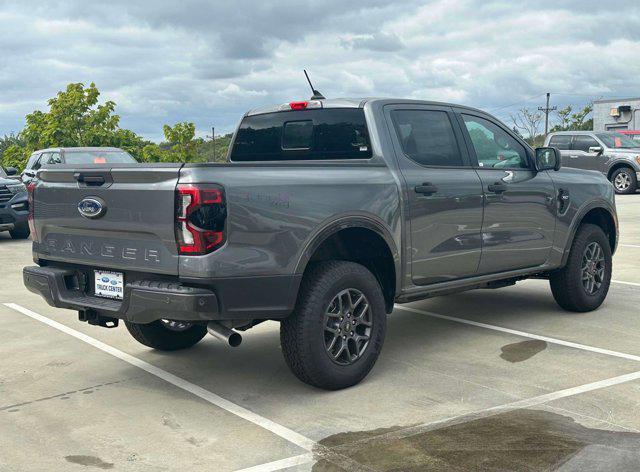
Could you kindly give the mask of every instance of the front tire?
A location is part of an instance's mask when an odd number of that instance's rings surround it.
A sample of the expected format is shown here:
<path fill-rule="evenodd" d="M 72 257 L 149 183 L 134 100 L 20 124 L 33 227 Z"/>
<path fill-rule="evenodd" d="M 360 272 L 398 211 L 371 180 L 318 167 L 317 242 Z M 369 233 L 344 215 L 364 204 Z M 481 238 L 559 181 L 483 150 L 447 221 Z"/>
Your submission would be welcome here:
<path fill-rule="evenodd" d="M 623 168 L 616 169 L 611 176 L 611 181 L 617 194 L 632 194 L 636 192 L 637 186 L 637 179 L 635 171 L 631 168 L 627 167 L 621 167 Z"/>
<path fill-rule="evenodd" d="M 28 238 L 30 234 L 30 230 L 28 224 L 24 223 L 15 226 L 14 229 L 10 230 L 9 232 L 12 239 L 26 239 Z"/>
<path fill-rule="evenodd" d="M 206 327 L 185 322 L 178 322 L 167 320 L 158 320 L 148 324 L 138 324 L 125 321 L 125 325 L 130 334 L 140 343 L 151 348 L 163 351 L 174 351 L 189 348 L 196 344 L 206 335 L 207 331 Z"/>
<path fill-rule="evenodd" d="M 379 283 L 372 273 L 360 264 L 344 261 L 329 261 L 315 264 L 309 268 L 303 280 L 294 314 L 282 321 L 280 330 L 282 350 L 286 362 L 293 373 L 302 381 L 310 385 L 327 390 L 337 390 L 352 386 L 360 382 L 372 369 L 382 348 L 386 332 L 386 319 L 385 302 Z"/>
<path fill-rule="evenodd" d="M 608 238 L 600 227 L 592 224 L 583 224 L 579 228 L 574 238 L 567 263 L 564 268 L 552 274 L 550 278 L 550 285 L 555 301 L 565 310 L 577 312 L 586 312 L 594 310 L 602 304 L 607 295 L 611 281 L 612 261 L 611 249 Z"/>

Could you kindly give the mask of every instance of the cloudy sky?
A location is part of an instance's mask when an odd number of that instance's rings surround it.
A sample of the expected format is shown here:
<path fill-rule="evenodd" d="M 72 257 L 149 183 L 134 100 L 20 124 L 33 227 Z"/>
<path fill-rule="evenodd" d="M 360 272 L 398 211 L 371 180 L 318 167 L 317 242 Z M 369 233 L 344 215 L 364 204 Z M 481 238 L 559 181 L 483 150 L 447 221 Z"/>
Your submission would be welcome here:
<path fill-rule="evenodd" d="M 150 139 L 160 140 L 162 124 L 193 120 L 202 136 L 215 124 L 216 133 L 230 131 L 246 109 L 310 96 L 301 68 L 308 68 L 317 88 L 327 97 L 395 96 L 454 102 L 480 107 L 508 122 L 509 113 L 523 106 L 542 106 L 545 92 L 552 92 L 553 105 L 580 104 L 598 97 L 640 96 L 640 3 L 636 0 L 609 2 L 586 0 L 487 1 L 479 0 L 406 1 L 316 0 L 307 2 L 287 0 L 182 1 L 116 0 L 18 1 L 0 0 L 0 135 L 22 129 L 26 112 L 45 108 L 47 99 L 71 82 L 96 83 L 104 99 L 115 100 L 122 125 Z"/>

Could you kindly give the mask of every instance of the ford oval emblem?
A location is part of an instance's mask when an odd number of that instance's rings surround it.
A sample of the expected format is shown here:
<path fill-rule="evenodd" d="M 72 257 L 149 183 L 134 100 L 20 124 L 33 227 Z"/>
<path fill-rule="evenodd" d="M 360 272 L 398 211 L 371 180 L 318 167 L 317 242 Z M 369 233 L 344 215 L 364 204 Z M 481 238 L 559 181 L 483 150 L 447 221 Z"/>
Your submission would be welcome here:
<path fill-rule="evenodd" d="M 83 217 L 91 219 L 95 219 L 100 217 L 104 215 L 106 211 L 106 205 L 104 201 L 98 197 L 86 197 L 79 202 L 77 207 L 79 212 Z"/>

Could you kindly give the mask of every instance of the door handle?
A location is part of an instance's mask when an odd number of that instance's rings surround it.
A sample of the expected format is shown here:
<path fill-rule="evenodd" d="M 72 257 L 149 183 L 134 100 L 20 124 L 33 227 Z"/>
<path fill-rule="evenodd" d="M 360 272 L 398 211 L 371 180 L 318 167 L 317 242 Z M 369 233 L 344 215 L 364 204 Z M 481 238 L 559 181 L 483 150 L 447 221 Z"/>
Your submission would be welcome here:
<path fill-rule="evenodd" d="M 493 184 L 488 185 L 488 191 L 498 194 L 505 192 L 508 188 L 508 186 L 501 182 L 496 182 Z"/>
<path fill-rule="evenodd" d="M 578 155 L 570 155 L 569 157 L 573 159 L 575 159 L 579 157 Z"/>
<path fill-rule="evenodd" d="M 420 194 L 429 195 L 436 193 L 439 189 L 434 185 L 429 182 L 426 182 L 421 185 L 416 186 L 415 188 L 415 192 Z"/>

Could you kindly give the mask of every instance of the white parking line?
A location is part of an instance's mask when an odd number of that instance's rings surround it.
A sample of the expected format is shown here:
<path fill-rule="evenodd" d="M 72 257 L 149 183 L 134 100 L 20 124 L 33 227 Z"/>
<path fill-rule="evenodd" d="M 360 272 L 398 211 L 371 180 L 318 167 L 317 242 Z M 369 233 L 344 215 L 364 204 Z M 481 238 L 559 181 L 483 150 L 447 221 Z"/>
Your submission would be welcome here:
<path fill-rule="evenodd" d="M 314 456 L 310 453 L 303 454 L 280 460 L 262 464 L 247 468 L 234 471 L 237 472 L 272 472 L 300 465 L 303 465 L 314 461 Z"/>
<path fill-rule="evenodd" d="M 84 334 L 17 304 L 11 303 L 3 303 L 6 307 L 10 308 L 80 340 L 102 351 L 143 370 L 165 381 L 239 417 L 265 429 L 278 436 L 308 451 L 312 451 L 316 445 L 315 441 L 300 434 L 221 397 L 203 388 L 151 364 L 137 358 Z"/>
<path fill-rule="evenodd" d="M 622 284 L 631 286 L 640 287 L 640 283 L 629 282 L 625 281 L 617 280 L 612 280 L 613 283 Z"/>
<path fill-rule="evenodd" d="M 550 343 L 606 355 L 640 362 L 640 356 L 620 352 L 577 343 L 535 334 L 488 324 L 465 319 L 435 313 L 410 307 L 395 305 L 393 308 L 424 315 L 435 318 L 492 330 L 527 338 L 541 340 Z"/>
<path fill-rule="evenodd" d="M 4 303 L 5 306 L 67 334 L 119 359 L 143 370 L 169 383 L 258 426 L 308 451 L 307 453 L 242 469 L 235 472 L 273 472 L 288 468 L 310 463 L 316 460 L 311 452 L 316 448 L 320 454 L 325 449 L 313 440 L 223 398 L 188 381 L 62 324 L 15 303 Z M 560 399 L 640 379 L 640 371 L 546 394 L 464 414 L 391 432 L 380 436 L 350 443 L 351 447 L 363 442 L 399 439 L 439 428 L 445 424 L 455 424 L 523 408 L 527 408 Z M 430 312 L 410 307 L 395 305 L 395 308 L 449 321 L 460 323 L 542 341 L 634 361 L 640 361 L 640 356 L 628 354 L 521 331 Z M 640 286 L 640 284 L 620 281 L 613 282 Z M 341 445 L 335 449 L 340 450 Z"/>
<path fill-rule="evenodd" d="M 640 248 L 640 245 L 626 244 L 619 244 L 620 247 L 638 248 Z"/>

